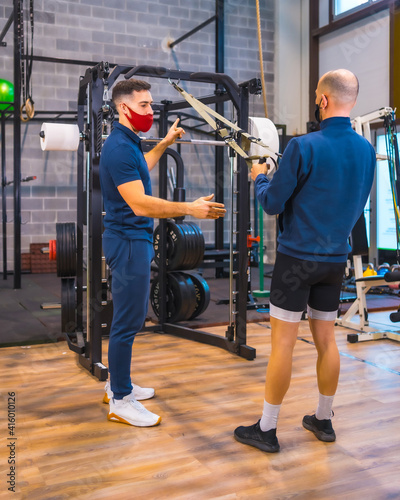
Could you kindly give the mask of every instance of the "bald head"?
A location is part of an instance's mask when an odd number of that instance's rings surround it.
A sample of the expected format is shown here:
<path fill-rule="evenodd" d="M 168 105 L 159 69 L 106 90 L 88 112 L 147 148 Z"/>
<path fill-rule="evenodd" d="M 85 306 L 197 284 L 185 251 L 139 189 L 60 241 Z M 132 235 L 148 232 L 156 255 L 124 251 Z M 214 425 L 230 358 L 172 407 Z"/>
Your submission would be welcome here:
<path fill-rule="evenodd" d="M 328 72 L 321 77 L 318 86 L 321 93 L 328 95 L 334 100 L 336 105 L 346 105 L 350 104 L 354 105 L 358 95 L 359 89 L 359 83 L 357 77 L 350 71 L 343 69 L 340 69 Z"/>
<path fill-rule="evenodd" d="M 319 119 L 323 120 L 330 117 L 339 116 L 349 117 L 352 109 L 355 106 L 359 89 L 359 83 L 357 77 L 350 71 L 343 69 L 331 71 L 324 74 L 319 81 L 315 94 L 316 94 L 315 102 L 318 108 Z"/>

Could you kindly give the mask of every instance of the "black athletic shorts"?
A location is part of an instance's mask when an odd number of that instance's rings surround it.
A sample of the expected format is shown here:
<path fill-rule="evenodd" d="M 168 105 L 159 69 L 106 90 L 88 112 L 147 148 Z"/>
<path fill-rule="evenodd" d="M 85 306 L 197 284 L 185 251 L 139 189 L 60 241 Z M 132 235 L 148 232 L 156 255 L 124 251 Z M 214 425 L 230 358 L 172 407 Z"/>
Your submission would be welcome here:
<path fill-rule="evenodd" d="M 278 319 L 291 322 L 299 322 L 304 311 L 307 310 L 309 317 L 329 321 L 336 319 L 345 266 L 346 262 L 336 263 L 303 260 L 278 252 L 277 255 L 272 277 L 270 295 L 270 315 Z"/>

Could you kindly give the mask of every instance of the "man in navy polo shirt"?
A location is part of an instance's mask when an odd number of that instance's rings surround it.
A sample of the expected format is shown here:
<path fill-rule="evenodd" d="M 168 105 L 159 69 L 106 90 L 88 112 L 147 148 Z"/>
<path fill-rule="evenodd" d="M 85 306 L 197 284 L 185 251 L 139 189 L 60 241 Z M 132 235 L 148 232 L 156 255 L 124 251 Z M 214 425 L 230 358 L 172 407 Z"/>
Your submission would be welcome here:
<path fill-rule="evenodd" d="M 118 82 L 113 88 L 112 98 L 119 116 L 119 121 L 105 142 L 102 150 L 100 164 L 100 181 L 106 215 L 104 219 L 103 250 L 112 275 L 113 319 L 110 333 L 108 357 L 109 361 L 110 384 L 106 384 L 106 391 L 103 401 L 110 404 L 108 419 L 136 426 L 153 426 L 161 423 L 161 417 L 147 410 L 139 401 L 153 397 L 154 389 L 141 387 L 132 383 L 131 378 L 132 345 L 136 334 L 144 324 L 149 300 L 150 264 L 153 257 L 153 218 L 165 218 L 189 215 L 201 219 L 216 219 L 225 215 L 224 205 L 212 201 L 213 195 L 202 197 L 192 202 L 172 202 L 152 196 L 150 173 L 166 149 L 185 133 L 176 120 L 163 140 L 156 145 L 149 153 L 143 154 L 138 132 L 148 132 L 153 122 L 152 99 L 149 82 L 132 79 Z"/>
<path fill-rule="evenodd" d="M 256 424 L 247 427 L 239 426 L 234 433 L 236 440 L 268 452 L 279 452 L 276 428 L 281 404 L 290 384 L 293 352 L 303 311 L 307 309 L 310 327 L 318 355 L 316 367 L 319 393 L 318 407 L 315 414 L 303 416 L 303 426 L 322 441 L 333 442 L 336 438 L 331 421 L 333 400 L 338 384 L 340 361 L 334 329 L 345 265 L 350 248 L 348 241 L 351 230 L 365 207 L 372 185 L 376 160 L 376 154 L 370 143 L 352 129 L 349 115 L 356 102 L 359 86 L 357 77 L 348 70 L 335 70 L 322 75 L 316 90 L 316 119 L 321 122 L 321 130 L 301 137 L 293 138 L 285 149 L 279 168 L 270 182 L 266 176 L 265 164 L 253 164 L 251 176 L 255 183 L 255 192 L 259 202 L 267 214 L 281 214 L 282 227 L 278 240 L 277 254 L 271 283 L 270 304 L 271 338 L 271 353 L 268 364 L 265 387 L 264 407 L 261 418 Z"/>

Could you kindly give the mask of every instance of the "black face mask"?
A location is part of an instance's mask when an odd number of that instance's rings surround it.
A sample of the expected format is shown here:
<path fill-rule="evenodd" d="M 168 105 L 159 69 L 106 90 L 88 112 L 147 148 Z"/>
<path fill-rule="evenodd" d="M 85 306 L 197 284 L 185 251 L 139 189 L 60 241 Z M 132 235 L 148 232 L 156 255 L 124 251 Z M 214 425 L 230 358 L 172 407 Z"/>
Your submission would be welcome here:
<path fill-rule="evenodd" d="M 320 110 L 320 104 L 321 104 L 322 100 L 322 98 L 319 104 L 314 105 L 316 106 L 315 113 L 315 117 L 317 122 L 320 123 L 321 123 L 322 119 L 321 121 Z"/>

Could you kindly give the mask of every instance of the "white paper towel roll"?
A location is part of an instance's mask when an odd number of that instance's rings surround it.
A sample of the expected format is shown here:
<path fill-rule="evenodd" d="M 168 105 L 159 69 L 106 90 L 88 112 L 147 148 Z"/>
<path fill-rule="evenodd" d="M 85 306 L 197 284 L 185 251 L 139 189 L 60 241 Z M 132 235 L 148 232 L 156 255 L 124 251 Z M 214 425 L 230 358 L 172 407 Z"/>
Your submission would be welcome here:
<path fill-rule="evenodd" d="M 274 124 L 270 119 L 263 117 L 249 117 L 249 134 L 257 138 L 260 138 L 262 142 L 268 146 L 268 149 L 253 143 L 250 146 L 249 156 L 257 156 L 270 155 L 276 162 L 277 158 L 276 153 L 279 153 L 279 134 Z M 267 158 L 267 163 L 270 169 L 268 173 L 271 173 L 276 164 L 271 160 Z"/>
<path fill-rule="evenodd" d="M 79 145 L 80 137 L 78 125 L 70 124 L 48 123 L 43 123 L 41 128 L 40 141 L 41 149 L 44 151 L 76 151 Z"/>

